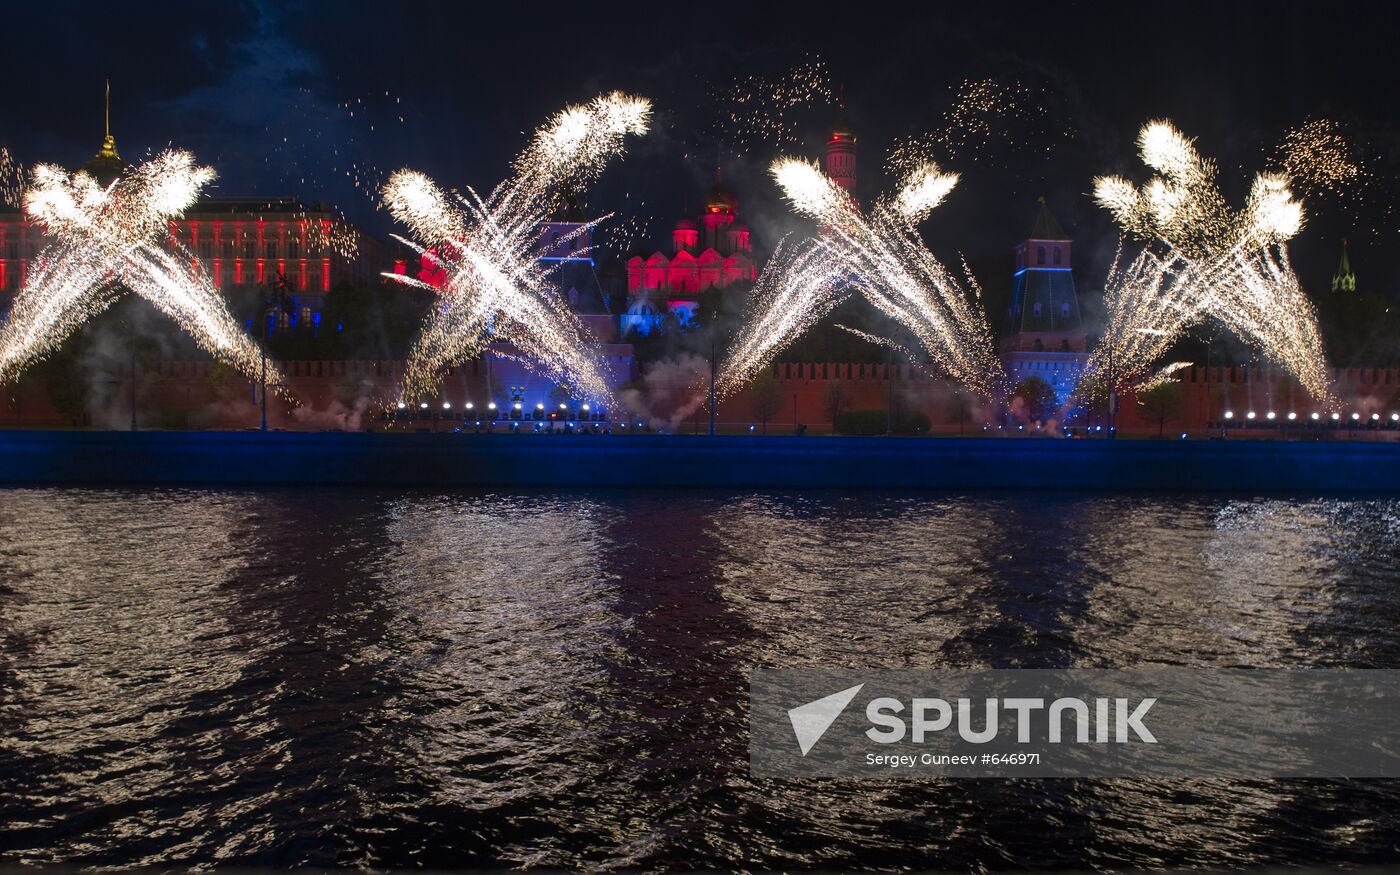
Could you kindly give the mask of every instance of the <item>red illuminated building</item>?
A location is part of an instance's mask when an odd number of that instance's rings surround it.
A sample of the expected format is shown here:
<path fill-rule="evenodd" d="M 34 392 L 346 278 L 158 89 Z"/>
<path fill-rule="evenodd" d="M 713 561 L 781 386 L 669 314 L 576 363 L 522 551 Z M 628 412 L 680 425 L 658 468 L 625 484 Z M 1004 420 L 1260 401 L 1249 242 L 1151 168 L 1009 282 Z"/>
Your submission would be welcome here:
<path fill-rule="evenodd" d="M 361 286 L 376 283 L 393 258 L 383 243 L 337 220 L 329 205 L 306 204 L 291 198 L 248 199 L 228 198 L 201 198 L 180 220 L 170 221 L 168 241 L 186 248 L 219 289 L 226 291 L 239 287 L 268 285 L 280 278 L 291 295 L 291 311 L 283 316 L 283 324 L 314 323 L 324 303 L 324 296 L 342 279 Z M 27 277 L 28 271 L 49 241 L 41 226 L 31 222 L 18 210 L 0 211 L 0 302 L 5 310 Z M 102 184 L 110 185 L 125 169 L 109 127 L 99 150 L 82 168 Z"/>

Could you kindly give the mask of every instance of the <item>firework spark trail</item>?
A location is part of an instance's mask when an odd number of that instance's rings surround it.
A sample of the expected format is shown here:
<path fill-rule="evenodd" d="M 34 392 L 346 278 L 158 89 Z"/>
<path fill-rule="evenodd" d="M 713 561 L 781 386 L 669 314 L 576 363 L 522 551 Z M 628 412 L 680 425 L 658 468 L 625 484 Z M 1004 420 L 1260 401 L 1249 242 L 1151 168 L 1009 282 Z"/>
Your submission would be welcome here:
<path fill-rule="evenodd" d="M 1032 148 L 1048 151 L 1054 143 L 1068 141 L 1074 134 L 1072 129 L 1057 122 L 1047 105 L 1050 96 L 1044 88 L 1017 80 L 963 80 L 954 91 L 950 105 L 943 113 L 940 125 L 934 129 L 898 139 L 890 153 L 888 163 L 891 170 L 908 172 L 927 161 L 998 162 L 1011 152 Z"/>
<path fill-rule="evenodd" d="M 197 166 L 189 152 L 167 151 L 127 172 L 105 190 L 87 172 L 68 173 L 52 165 L 37 166 L 25 194 L 25 210 L 56 239 L 43 251 L 15 301 L 8 320 L 0 332 L 0 383 L 12 380 L 24 367 L 49 354 L 85 322 L 106 308 L 124 286 L 168 315 L 203 348 L 251 376 L 259 375 L 260 353 L 228 311 L 220 293 L 198 267 L 193 254 L 176 244 L 169 252 L 158 242 L 166 235 L 170 221 L 184 212 L 214 175 L 210 168 Z M 279 373 L 269 367 L 269 385 L 279 388 L 284 384 Z"/>
<path fill-rule="evenodd" d="M 730 391 L 747 381 L 783 347 L 838 303 L 843 286 L 863 294 L 872 304 L 912 332 L 939 369 L 988 398 L 1004 394 L 1005 377 L 994 351 L 990 329 L 976 304 L 981 292 L 970 278 L 967 288 L 924 247 L 915 227 L 949 194 L 958 176 L 943 173 L 931 162 L 917 166 L 894 195 L 877 201 L 869 217 L 864 216 L 853 199 L 815 166 L 803 161 L 784 158 L 773 165 L 772 173 L 795 210 L 823 222 L 824 233 L 788 263 L 770 260 L 773 279 L 762 278 L 770 286 L 736 343 L 725 365 L 724 389 Z M 793 316 L 772 313 L 773 308 L 785 305 L 793 307 Z"/>
<path fill-rule="evenodd" d="M 1360 190 L 1362 181 L 1370 176 L 1356 146 L 1344 132 L 1340 124 L 1330 119 L 1316 118 L 1289 130 L 1273 153 L 1270 163 L 1291 180 L 1303 196 L 1311 196 L 1324 192 L 1338 198 L 1353 196 Z"/>
<path fill-rule="evenodd" d="M 1143 160 L 1161 174 L 1140 188 L 1120 177 L 1101 177 L 1095 181 L 1095 198 L 1115 215 L 1126 234 L 1149 240 L 1148 248 L 1125 266 L 1120 255 L 1110 272 L 1105 293 L 1107 331 L 1089 363 L 1089 371 L 1108 374 L 1117 389 L 1140 383 L 1155 363 L 1188 328 L 1213 317 L 1284 366 L 1314 398 L 1327 399 L 1330 391 L 1315 313 L 1288 262 L 1285 243 L 1299 232 L 1304 220 L 1300 203 L 1293 201 L 1286 177 L 1274 174 L 1257 175 L 1243 211 L 1231 210 L 1215 185 L 1216 166 L 1201 157 L 1190 140 L 1165 121 L 1146 124 L 1137 140 Z"/>
<path fill-rule="evenodd" d="M 745 152 L 768 147 L 781 149 L 800 147 L 803 125 L 802 112 L 818 107 L 830 107 L 837 98 L 825 64 L 818 56 L 813 58 L 773 78 L 754 75 L 735 79 L 710 94 L 710 99 L 715 105 L 715 121 L 704 130 L 703 142 L 707 147 L 714 141 L 726 142 Z"/>
<path fill-rule="evenodd" d="M 16 162 L 10 152 L 4 147 L 0 146 L 0 201 L 9 207 L 22 208 L 25 187 L 23 166 Z"/>
<path fill-rule="evenodd" d="M 822 241 L 791 244 L 784 239 L 774 251 L 751 293 L 750 314 L 718 369 L 715 393 L 724 398 L 750 382 L 782 348 L 835 308 L 849 293 L 841 272 L 840 262 Z"/>
<path fill-rule="evenodd" d="M 421 173 L 403 170 L 393 173 L 383 191 L 384 202 L 393 216 L 411 230 L 418 241 L 403 241 L 421 254 L 434 252 L 446 276 L 441 288 L 399 274 L 385 274 L 396 281 L 433 290 L 442 296 L 411 350 L 403 387 L 405 396 L 433 392 L 445 367 L 480 353 L 493 339 L 513 343 L 545 372 L 589 400 L 610 403 L 609 385 L 594 351 L 597 343 L 548 282 L 552 273 L 538 258 L 540 226 L 547 220 L 566 187 L 580 188 L 595 179 L 611 158 L 621 153 L 626 135 L 646 132 L 651 105 L 645 100 L 613 92 L 584 105 L 567 107 L 536 132 L 529 146 L 514 163 L 514 174 L 484 199 L 468 188 L 466 195 L 448 194 Z M 597 222 L 584 224 L 576 234 L 582 235 Z"/>

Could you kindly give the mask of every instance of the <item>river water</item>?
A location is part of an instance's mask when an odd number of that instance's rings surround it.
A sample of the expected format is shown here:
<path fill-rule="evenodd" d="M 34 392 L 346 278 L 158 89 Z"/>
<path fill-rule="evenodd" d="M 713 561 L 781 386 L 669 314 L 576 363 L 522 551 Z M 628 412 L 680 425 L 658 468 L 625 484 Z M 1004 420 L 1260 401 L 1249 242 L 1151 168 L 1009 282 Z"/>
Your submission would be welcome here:
<path fill-rule="evenodd" d="M 747 775 L 746 673 L 756 666 L 974 667 L 1333 666 L 1400 668 L 1400 502 L 1380 499 L 1100 495 L 754 494 L 691 492 L 492 493 L 347 490 L 20 490 L 0 491 L 0 863 L 431 867 L 1080 868 L 1400 862 L 1400 781 L 755 781 Z"/>

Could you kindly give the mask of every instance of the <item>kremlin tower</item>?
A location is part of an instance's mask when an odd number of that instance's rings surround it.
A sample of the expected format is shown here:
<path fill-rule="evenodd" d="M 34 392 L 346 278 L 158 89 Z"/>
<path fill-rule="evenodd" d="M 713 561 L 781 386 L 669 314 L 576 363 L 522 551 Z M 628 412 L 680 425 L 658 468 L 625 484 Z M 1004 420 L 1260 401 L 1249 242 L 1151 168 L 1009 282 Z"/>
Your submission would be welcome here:
<path fill-rule="evenodd" d="M 1007 333 L 1001 344 L 1008 372 L 1014 383 L 1035 375 L 1050 384 L 1063 402 L 1082 373 L 1086 360 L 1087 337 L 1083 327 L 1071 263 L 1071 240 L 1041 198 L 1038 212 L 1026 239 L 1016 246 L 1014 282 L 1008 313 Z"/>
<path fill-rule="evenodd" d="M 838 113 L 836 121 L 827 139 L 826 145 L 825 166 L 825 174 L 851 196 L 855 197 L 857 157 L 857 139 L 853 130 L 845 118 L 844 90 L 838 101 Z"/>
<path fill-rule="evenodd" d="M 1339 266 L 1337 272 L 1332 279 L 1331 287 L 1332 293 L 1356 293 L 1356 278 L 1350 266 L 1347 245 L 1347 240 L 1343 237 L 1343 249 Z"/>

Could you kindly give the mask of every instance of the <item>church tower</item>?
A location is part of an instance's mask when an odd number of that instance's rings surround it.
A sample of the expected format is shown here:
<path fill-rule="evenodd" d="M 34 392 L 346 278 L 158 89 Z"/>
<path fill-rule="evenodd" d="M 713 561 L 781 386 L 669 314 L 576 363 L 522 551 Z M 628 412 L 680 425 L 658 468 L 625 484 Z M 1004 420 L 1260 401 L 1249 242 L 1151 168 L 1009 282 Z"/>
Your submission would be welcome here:
<path fill-rule="evenodd" d="M 104 105 L 104 120 L 105 134 L 101 149 L 81 168 L 104 186 L 108 186 L 120 176 L 124 169 L 124 164 L 115 147 L 115 142 L 110 129 L 110 81 L 106 85 Z"/>
<path fill-rule="evenodd" d="M 845 118 L 844 89 L 838 101 L 838 113 L 836 121 L 828 137 L 826 145 L 825 170 L 827 176 L 851 196 L 855 196 L 857 156 L 857 139 L 853 130 Z"/>
<path fill-rule="evenodd" d="M 1331 287 L 1332 293 L 1356 293 L 1356 280 L 1351 268 L 1347 248 L 1347 240 L 1343 237 L 1343 248 L 1340 263 L 1337 272 L 1332 279 Z"/>

